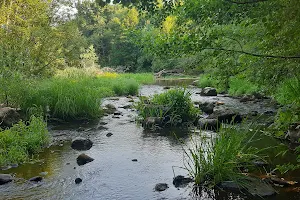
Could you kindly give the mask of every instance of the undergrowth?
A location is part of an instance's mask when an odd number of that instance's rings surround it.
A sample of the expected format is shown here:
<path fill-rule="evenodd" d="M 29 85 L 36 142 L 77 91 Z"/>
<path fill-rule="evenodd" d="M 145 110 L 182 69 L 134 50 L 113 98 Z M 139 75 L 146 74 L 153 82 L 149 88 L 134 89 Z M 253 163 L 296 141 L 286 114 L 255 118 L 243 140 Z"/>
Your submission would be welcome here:
<path fill-rule="evenodd" d="M 21 121 L 9 129 L 4 130 L 0 130 L 0 166 L 3 166 L 11 164 L 16 164 L 28 161 L 30 159 L 37 153 L 42 150 L 43 147 L 48 144 L 49 140 L 49 135 L 47 129 L 47 125 L 45 121 L 44 121 L 42 117 L 31 116 L 29 121 L 26 123 Z"/>

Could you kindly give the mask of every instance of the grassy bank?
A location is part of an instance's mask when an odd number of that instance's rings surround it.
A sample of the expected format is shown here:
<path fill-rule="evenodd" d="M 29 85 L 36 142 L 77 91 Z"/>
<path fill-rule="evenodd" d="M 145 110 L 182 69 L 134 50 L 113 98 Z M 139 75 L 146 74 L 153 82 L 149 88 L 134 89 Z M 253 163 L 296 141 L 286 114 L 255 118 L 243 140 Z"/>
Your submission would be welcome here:
<path fill-rule="evenodd" d="M 106 72 L 108 73 L 102 73 L 95 69 L 85 69 L 69 68 L 58 72 L 54 77 L 40 80 L 30 80 L 25 84 L 21 91 L 16 90 L 10 98 L 10 102 L 14 102 L 14 106 L 20 106 L 22 110 L 26 111 L 33 106 L 42 107 L 45 113 L 49 114 L 53 117 L 66 120 L 75 119 L 91 119 L 99 117 L 101 113 L 100 103 L 102 98 L 112 96 L 137 95 L 140 84 L 149 84 L 154 82 L 154 78 L 152 74 L 121 74 Z"/>
<path fill-rule="evenodd" d="M 14 125 L 12 128 L 4 130 L 0 130 L 0 166 L 3 166 L 11 164 L 16 164 L 28 161 L 37 153 L 42 150 L 42 149 L 49 141 L 49 137 L 47 129 L 47 125 L 44 121 L 42 117 L 38 117 L 32 116 L 28 122 L 29 123 L 28 127 L 24 122 L 20 121 L 19 123 Z"/>

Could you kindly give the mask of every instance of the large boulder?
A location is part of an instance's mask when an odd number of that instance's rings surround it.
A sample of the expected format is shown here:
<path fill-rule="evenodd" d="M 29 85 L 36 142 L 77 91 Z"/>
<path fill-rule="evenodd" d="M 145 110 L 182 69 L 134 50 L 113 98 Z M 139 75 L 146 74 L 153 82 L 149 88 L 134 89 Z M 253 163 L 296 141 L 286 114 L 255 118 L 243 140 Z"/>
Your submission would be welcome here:
<path fill-rule="evenodd" d="M 217 96 L 217 92 L 215 88 L 210 87 L 206 87 L 202 89 L 200 93 L 201 96 Z"/>
<path fill-rule="evenodd" d="M 85 138 L 81 137 L 79 137 L 75 138 L 72 142 L 71 147 L 76 150 L 88 150 L 92 147 L 93 143 L 90 139 Z"/>
<path fill-rule="evenodd" d="M 79 166 L 84 165 L 88 163 L 93 161 L 94 159 L 85 154 L 82 154 L 78 156 L 77 159 L 77 163 Z"/>
<path fill-rule="evenodd" d="M 0 185 L 1 185 L 11 182 L 13 179 L 13 177 L 9 174 L 0 174 Z"/>
<path fill-rule="evenodd" d="M 240 113 L 237 112 L 227 108 L 215 108 L 213 113 L 207 117 L 209 118 L 207 119 L 216 119 L 220 122 L 225 123 L 229 123 L 233 122 L 236 123 L 240 123 L 242 121 L 242 117 Z"/>
<path fill-rule="evenodd" d="M 204 103 L 200 103 L 199 106 L 200 110 L 207 114 L 212 114 L 215 106 L 214 103 L 210 102 L 202 102 Z"/>
<path fill-rule="evenodd" d="M 2 126 L 6 126 L 10 127 L 14 124 L 18 122 L 20 120 L 20 116 L 19 114 L 16 110 L 16 109 L 9 107 L 2 107 L 4 108 L 0 108 L 0 125 Z"/>
<path fill-rule="evenodd" d="M 215 131 L 219 129 L 221 124 L 222 123 L 219 123 L 217 119 L 212 119 L 200 118 L 198 121 L 198 125 L 200 129 L 208 130 L 212 130 Z"/>

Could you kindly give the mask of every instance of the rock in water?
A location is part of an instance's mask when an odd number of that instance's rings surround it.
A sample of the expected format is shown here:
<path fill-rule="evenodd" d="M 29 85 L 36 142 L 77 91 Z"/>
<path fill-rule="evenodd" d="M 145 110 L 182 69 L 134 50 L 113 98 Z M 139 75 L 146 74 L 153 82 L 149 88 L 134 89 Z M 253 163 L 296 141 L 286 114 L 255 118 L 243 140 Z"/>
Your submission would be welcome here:
<path fill-rule="evenodd" d="M 80 178 L 76 178 L 75 181 L 76 184 L 78 184 L 82 182 L 82 179 Z"/>
<path fill-rule="evenodd" d="M 72 142 L 71 147 L 76 150 L 88 150 L 92 147 L 93 143 L 90 139 L 87 139 L 82 137 L 79 137 L 75 138 Z"/>
<path fill-rule="evenodd" d="M 190 182 L 193 182 L 193 179 L 189 178 L 185 178 L 184 176 L 179 175 L 177 176 L 173 179 L 173 185 L 176 187 L 183 187 L 187 186 Z"/>
<path fill-rule="evenodd" d="M 155 191 L 159 191 L 160 192 L 165 190 L 169 188 L 168 185 L 169 184 L 163 183 L 158 183 L 157 185 L 156 183 L 155 189 L 154 187 Z"/>
<path fill-rule="evenodd" d="M 88 163 L 93 161 L 94 159 L 85 154 L 82 154 L 78 156 L 77 159 L 77 163 L 79 166 L 84 165 Z"/>
<path fill-rule="evenodd" d="M 201 90 L 200 95 L 203 96 L 217 96 L 217 92 L 215 88 L 209 87 L 205 87 L 205 88 Z"/>
<path fill-rule="evenodd" d="M 43 180 L 43 177 L 39 176 L 35 176 L 37 177 L 33 177 L 28 180 L 31 182 L 39 182 Z"/>
<path fill-rule="evenodd" d="M 13 177 L 9 174 L 0 174 L 0 185 L 1 185 L 11 182 L 13 179 Z"/>

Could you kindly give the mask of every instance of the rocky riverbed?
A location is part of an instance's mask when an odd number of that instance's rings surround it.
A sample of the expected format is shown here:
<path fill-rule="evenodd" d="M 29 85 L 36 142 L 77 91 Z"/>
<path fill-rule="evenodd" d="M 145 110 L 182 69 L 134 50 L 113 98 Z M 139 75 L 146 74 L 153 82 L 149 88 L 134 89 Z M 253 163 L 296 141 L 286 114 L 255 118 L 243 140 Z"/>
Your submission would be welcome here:
<path fill-rule="evenodd" d="M 186 146 L 190 145 L 189 135 L 191 131 L 187 129 L 174 129 L 150 131 L 144 129 L 135 122 L 136 111 L 131 105 L 139 99 L 137 97 L 106 98 L 101 105 L 109 109 L 108 113 L 98 121 L 90 122 L 80 122 L 69 124 L 59 123 L 48 124 L 53 138 L 53 145 L 40 154 L 37 162 L 24 164 L 14 168 L 8 167 L 2 170 L 0 174 L 11 174 L 13 177 L 3 177 L 11 179 L 5 184 L 0 186 L 0 199 L 123 199 L 222 199 L 256 199 L 256 197 L 217 190 L 204 190 L 198 191 L 201 197 L 195 197 L 195 191 L 193 191 L 192 183 L 188 183 L 185 187 L 175 187 L 173 180 L 174 176 L 182 175 L 187 176 L 188 172 L 183 169 L 183 154 L 182 145 L 178 138 L 184 141 Z M 189 90 L 196 107 L 206 103 L 207 112 L 202 117 L 209 118 L 211 106 L 216 110 L 229 110 L 242 116 L 250 115 L 254 117 L 261 115 L 263 119 L 260 123 L 264 125 L 272 122 L 276 107 L 270 99 L 256 98 L 247 100 L 247 101 L 223 95 L 211 96 L 201 96 L 200 89 L 191 87 Z M 279 193 L 269 199 L 286 199 L 293 200 L 300 199 L 300 188 L 296 187 L 275 188 Z M 167 88 L 157 85 L 148 85 L 141 88 L 140 95 L 149 96 L 164 92 Z M 279 144 L 277 140 L 263 135 L 261 140 L 257 142 L 258 146 Z M 295 160 L 294 154 L 287 153 L 284 159 L 275 159 L 273 165 Z M 300 181 L 300 173 L 288 174 L 291 179 Z M 209 137 L 213 137 L 217 134 L 212 131 L 201 131 Z M 42 177 L 37 181 L 28 181 L 35 177 Z M 174 137 L 175 133 L 179 138 Z"/>

